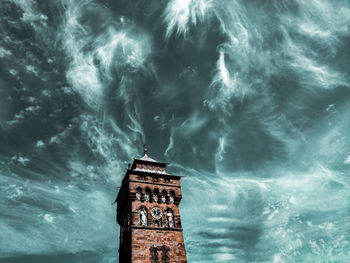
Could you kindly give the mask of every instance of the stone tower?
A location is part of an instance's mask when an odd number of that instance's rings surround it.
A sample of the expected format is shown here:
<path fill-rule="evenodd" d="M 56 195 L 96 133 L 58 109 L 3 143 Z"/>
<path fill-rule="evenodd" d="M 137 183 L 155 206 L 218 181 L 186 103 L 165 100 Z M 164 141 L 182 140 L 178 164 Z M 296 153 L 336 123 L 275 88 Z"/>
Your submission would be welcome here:
<path fill-rule="evenodd" d="M 158 162 L 147 156 L 147 150 L 144 148 L 144 156 L 139 159 L 135 159 L 132 165 L 128 167 L 116 200 L 117 204 L 117 221 L 120 226 L 120 236 L 119 259 L 120 263 L 136 262 L 149 263 L 164 263 L 187 262 L 181 224 L 179 209 L 179 204 L 182 199 L 180 181 L 181 177 L 169 174 L 165 170 L 167 164 Z"/>

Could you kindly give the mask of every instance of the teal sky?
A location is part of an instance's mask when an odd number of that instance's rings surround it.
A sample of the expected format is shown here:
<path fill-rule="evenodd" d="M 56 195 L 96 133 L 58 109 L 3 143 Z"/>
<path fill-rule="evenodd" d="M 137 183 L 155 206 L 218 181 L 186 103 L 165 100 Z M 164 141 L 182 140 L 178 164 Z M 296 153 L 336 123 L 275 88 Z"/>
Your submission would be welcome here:
<path fill-rule="evenodd" d="M 168 172 L 182 176 L 183 201 L 180 205 L 188 262 L 282 263 L 299 262 L 350 262 L 350 16 L 350 2 L 346 0 L 273 0 L 269 1 L 247 0 L 134 0 L 56 0 L 50 1 L 2 0 L 0 6 L 0 262 L 118 262 L 119 228 L 116 223 L 114 200 L 128 163 L 142 156 L 142 143 L 147 143 L 150 157 L 168 164 Z"/>

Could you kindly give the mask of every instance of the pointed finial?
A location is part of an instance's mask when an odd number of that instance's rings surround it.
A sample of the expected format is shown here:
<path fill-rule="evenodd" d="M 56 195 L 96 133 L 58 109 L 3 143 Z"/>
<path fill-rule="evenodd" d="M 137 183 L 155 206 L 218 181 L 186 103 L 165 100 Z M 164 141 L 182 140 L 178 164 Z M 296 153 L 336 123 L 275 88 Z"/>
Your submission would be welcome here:
<path fill-rule="evenodd" d="M 144 151 L 144 155 L 146 155 L 148 150 L 147 151 L 146 144 L 143 145 Z"/>

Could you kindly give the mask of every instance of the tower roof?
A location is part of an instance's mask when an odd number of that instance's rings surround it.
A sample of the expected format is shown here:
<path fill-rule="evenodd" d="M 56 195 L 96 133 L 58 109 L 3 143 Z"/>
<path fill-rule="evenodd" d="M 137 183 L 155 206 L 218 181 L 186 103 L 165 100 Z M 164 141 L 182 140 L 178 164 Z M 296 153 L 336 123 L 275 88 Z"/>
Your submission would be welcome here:
<path fill-rule="evenodd" d="M 160 174 L 167 174 L 165 171 L 166 163 L 160 162 L 157 161 L 147 155 L 147 149 L 145 144 L 144 146 L 144 156 L 139 159 L 134 159 L 134 161 L 131 167 L 131 170 L 134 171 L 144 172 Z"/>
<path fill-rule="evenodd" d="M 143 145 L 144 151 L 144 156 L 139 159 L 139 160 L 151 162 L 159 162 L 151 158 L 147 155 L 148 150 L 147 149 L 146 144 Z"/>
<path fill-rule="evenodd" d="M 140 160 L 152 162 L 159 162 L 151 158 L 145 153 L 144 156 L 139 159 Z"/>

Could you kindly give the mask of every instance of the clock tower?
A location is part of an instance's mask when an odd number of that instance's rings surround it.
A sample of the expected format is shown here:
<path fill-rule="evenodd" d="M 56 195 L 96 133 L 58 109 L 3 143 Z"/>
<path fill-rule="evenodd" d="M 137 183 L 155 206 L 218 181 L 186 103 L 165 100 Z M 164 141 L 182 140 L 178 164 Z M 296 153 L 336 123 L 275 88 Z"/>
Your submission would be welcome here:
<path fill-rule="evenodd" d="M 116 199 L 117 205 L 117 222 L 120 226 L 119 259 L 120 263 L 182 263 L 187 262 L 183 237 L 179 208 L 179 204 L 182 199 L 180 181 L 181 177 L 166 172 L 166 163 L 158 162 L 147 155 L 147 149 L 145 148 L 143 157 L 139 159 L 134 159 L 133 164 L 128 167 L 118 194 Z"/>

